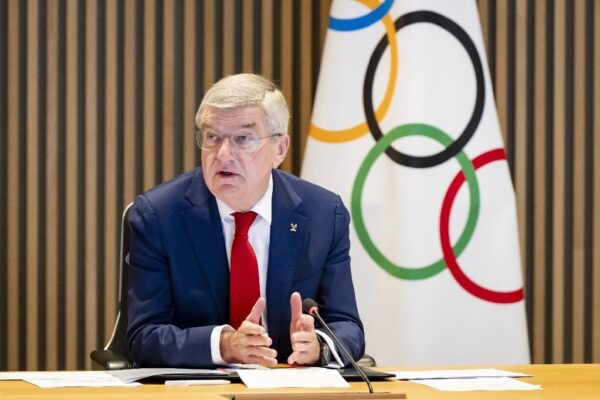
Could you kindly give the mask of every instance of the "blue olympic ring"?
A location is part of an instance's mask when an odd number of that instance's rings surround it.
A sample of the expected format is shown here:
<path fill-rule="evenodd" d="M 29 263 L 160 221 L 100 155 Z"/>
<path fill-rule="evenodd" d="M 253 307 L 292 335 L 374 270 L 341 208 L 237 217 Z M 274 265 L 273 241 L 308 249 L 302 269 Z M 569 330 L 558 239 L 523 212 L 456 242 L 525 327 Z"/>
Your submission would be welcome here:
<path fill-rule="evenodd" d="M 356 18 L 346 19 L 341 19 L 333 17 L 330 17 L 329 22 L 329 28 L 333 30 L 342 31 L 351 31 L 361 29 L 369 26 L 383 18 L 387 14 L 391 7 L 394 0 L 385 0 L 384 2 L 367 14 Z"/>

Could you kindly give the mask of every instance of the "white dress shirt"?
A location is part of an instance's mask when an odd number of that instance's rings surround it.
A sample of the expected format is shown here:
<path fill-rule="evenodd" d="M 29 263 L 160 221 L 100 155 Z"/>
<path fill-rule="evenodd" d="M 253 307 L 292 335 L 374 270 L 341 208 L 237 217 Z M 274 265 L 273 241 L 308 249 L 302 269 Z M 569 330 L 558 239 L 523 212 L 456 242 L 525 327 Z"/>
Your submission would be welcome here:
<path fill-rule="evenodd" d="M 253 207 L 248 211 L 253 211 L 258 215 L 250 227 L 248 234 L 249 240 L 257 259 L 259 277 L 260 295 L 266 299 L 266 284 L 268 260 L 268 254 L 270 239 L 270 231 L 272 212 L 272 202 L 273 180 L 271 175 L 269 182 L 268 187 L 265 193 Z M 235 222 L 234 218 L 231 214 L 236 211 L 217 198 L 216 200 L 223 229 L 228 261 L 229 266 L 231 259 L 231 250 L 235 228 Z M 226 364 L 221 355 L 220 350 L 220 337 L 222 329 L 227 325 L 222 325 L 214 328 L 211 334 L 211 348 L 212 360 L 214 364 Z M 265 308 L 261 320 L 262 325 L 267 328 L 266 323 L 267 317 Z"/>

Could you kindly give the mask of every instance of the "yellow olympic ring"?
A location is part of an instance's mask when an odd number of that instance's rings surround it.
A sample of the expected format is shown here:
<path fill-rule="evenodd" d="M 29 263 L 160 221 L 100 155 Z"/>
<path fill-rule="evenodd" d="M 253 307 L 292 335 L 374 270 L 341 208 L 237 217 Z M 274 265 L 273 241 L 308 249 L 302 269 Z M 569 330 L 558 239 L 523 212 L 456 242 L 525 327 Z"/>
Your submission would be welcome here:
<path fill-rule="evenodd" d="M 386 35 L 391 49 L 390 79 L 382 102 L 375 113 L 376 120 L 380 122 L 386 114 L 389 108 L 397 79 L 398 59 L 396 37 L 396 29 L 389 13 L 383 17 L 382 21 L 386 29 Z M 308 134 L 317 140 L 324 142 L 335 143 L 339 143 L 356 139 L 368 133 L 369 129 L 366 121 L 350 128 L 338 130 L 330 130 L 322 128 L 311 122 Z M 380 5 L 374 0 L 356 0 L 373 10 L 375 8 Z"/>

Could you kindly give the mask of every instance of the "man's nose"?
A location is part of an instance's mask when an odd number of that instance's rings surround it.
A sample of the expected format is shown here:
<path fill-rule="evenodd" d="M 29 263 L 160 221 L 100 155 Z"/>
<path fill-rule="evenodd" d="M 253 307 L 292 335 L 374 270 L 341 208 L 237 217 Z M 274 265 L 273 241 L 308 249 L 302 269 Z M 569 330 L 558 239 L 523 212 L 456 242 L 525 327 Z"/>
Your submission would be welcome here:
<path fill-rule="evenodd" d="M 235 154 L 234 148 L 232 147 L 232 143 L 230 137 L 226 136 L 225 136 L 217 152 L 217 157 L 220 159 L 226 159 L 233 158 Z"/>

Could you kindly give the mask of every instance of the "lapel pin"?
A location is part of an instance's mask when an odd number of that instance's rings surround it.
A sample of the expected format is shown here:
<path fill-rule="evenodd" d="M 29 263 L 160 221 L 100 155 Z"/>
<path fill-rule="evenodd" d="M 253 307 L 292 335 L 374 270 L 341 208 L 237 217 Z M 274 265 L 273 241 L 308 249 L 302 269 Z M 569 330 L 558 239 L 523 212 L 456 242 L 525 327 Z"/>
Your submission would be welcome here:
<path fill-rule="evenodd" d="M 295 223 L 290 223 L 290 231 L 293 232 L 297 232 L 297 224 Z"/>

